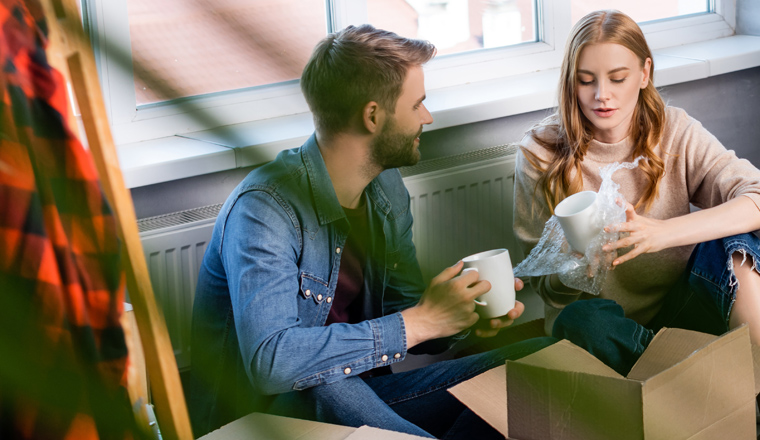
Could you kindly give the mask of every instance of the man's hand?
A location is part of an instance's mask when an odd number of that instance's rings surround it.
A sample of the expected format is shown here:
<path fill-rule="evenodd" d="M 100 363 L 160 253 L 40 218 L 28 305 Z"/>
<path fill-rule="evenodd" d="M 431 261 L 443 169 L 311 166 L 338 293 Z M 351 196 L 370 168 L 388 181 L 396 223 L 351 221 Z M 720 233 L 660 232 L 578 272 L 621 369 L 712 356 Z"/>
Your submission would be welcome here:
<path fill-rule="evenodd" d="M 521 316 L 525 308 L 523 303 L 516 301 L 515 304 L 515 308 L 508 312 L 507 315 L 501 317 L 488 320 L 489 329 L 476 329 L 475 334 L 480 337 L 493 337 L 503 328 L 507 327 L 513 324 L 515 319 Z M 523 281 L 518 278 L 515 278 L 515 290 L 519 291 L 523 289 L 524 285 Z"/>
<path fill-rule="evenodd" d="M 438 275 L 432 279 L 430 284 L 423 294 L 418 304 L 401 312 L 405 323 L 407 338 L 407 347 L 410 348 L 424 341 L 453 335 L 474 325 L 478 320 L 474 300 L 491 289 L 490 282 L 483 280 L 479 281 L 477 271 L 469 271 L 458 275 L 464 263 L 460 262 L 445 269 Z"/>

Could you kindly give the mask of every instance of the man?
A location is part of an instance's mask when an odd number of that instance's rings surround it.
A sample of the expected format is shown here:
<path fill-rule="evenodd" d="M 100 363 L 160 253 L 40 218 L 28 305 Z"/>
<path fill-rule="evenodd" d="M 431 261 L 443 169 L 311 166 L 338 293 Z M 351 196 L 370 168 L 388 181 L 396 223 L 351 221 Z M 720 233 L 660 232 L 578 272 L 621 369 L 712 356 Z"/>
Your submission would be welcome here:
<path fill-rule="evenodd" d="M 397 167 L 415 164 L 419 159 L 418 144 L 423 125 L 433 122 L 424 104 L 425 95 L 422 65 L 434 56 L 435 48 L 427 42 L 408 39 L 367 25 L 345 29 L 320 41 L 304 70 L 300 84 L 314 116 L 316 132 L 302 147 L 281 153 L 274 161 L 248 174 L 221 209 L 201 269 L 194 306 L 193 327 L 193 384 L 191 407 L 196 436 L 254 410 L 353 426 L 367 425 L 424 436 L 461 432 L 471 438 L 475 430 L 495 432 L 446 392 L 448 387 L 503 363 L 506 358 L 521 357 L 553 342 L 549 339 L 532 341 L 404 373 L 390 374 L 389 366 L 404 359 L 409 349 L 448 347 L 448 338 L 455 340 L 477 321 L 473 300 L 491 288 L 473 272 L 460 275 L 462 262 L 446 269 L 424 286 L 412 243 L 409 198 Z M 493 321 L 491 335 L 523 313 L 521 303 L 508 317 Z"/>

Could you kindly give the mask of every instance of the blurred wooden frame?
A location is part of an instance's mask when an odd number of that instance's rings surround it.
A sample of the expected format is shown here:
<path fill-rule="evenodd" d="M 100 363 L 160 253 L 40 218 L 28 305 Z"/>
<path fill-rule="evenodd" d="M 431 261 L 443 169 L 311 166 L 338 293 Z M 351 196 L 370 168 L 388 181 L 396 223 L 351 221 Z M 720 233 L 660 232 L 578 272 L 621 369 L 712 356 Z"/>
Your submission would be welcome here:
<path fill-rule="evenodd" d="M 100 177 L 101 184 L 116 217 L 119 235 L 122 241 L 122 259 L 126 273 L 127 285 L 142 346 L 158 423 L 163 437 L 168 440 L 191 440 L 193 436 L 185 399 L 173 350 L 164 319 L 156 303 L 139 234 L 131 195 L 125 186 L 108 120 L 91 45 L 83 29 L 76 0 L 41 0 L 50 34 L 47 51 L 50 64 L 57 69 L 69 80 L 81 113 L 86 139 Z M 140 378 L 139 372 L 127 372 L 130 379 L 129 392 L 134 404 L 142 398 L 147 401 L 145 381 Z M 134 336 L 135 328 L 129 325 L 130 318 L 128 313 L 125 317 L 128 343 L 134 350 L 136 338 L 129 339 L 129 333 Z M 135 366 L 139 365 L 139 353 L 129 355 Z M 78 132 L 75 121 L 70 117 L 74 133 Z M 137 418 L 146 420 L 144 415 Z"/>

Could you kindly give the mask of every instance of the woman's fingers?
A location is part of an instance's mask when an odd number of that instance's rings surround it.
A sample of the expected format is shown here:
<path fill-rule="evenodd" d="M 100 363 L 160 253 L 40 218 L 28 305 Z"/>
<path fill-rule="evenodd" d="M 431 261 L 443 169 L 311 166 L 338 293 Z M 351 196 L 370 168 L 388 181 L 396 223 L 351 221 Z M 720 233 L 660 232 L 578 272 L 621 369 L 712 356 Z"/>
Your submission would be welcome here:
<path fill-rule="evenodd" d="M 636 244 L 636 237 L 632 236 L 630 236 L 621 239 L 611 243 L 606 244 L 601 248 L 605 252 L 613 252 L 618 249 L 625 248 L 632 246 Z"/>
<path fill-rule="evenodd" d="M 630 222 L 636 219 L 637 215 L 635 211 L 635 209 L 631 203 L 627 203 L 626 206 L 625 212 L 626 216 L 626 220 Z"/>
<path fill-rule="evenodd" d="M 646 252 L 643 246 L 635 246 L 632 250 L 625 254 L 615 259 L 612 263 L 613 268 L 625 262 L 629 261 L 638 256 Z"/>

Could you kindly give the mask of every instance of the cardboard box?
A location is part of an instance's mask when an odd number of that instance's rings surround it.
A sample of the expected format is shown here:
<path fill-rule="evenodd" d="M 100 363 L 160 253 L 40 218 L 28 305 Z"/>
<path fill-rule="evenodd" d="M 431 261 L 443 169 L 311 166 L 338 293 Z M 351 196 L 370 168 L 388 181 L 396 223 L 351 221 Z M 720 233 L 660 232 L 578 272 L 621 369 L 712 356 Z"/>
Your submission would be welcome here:
<path fill-rule="evenodd" d="M 416 436 L 364 426 L 356 428 L 317 422 L 258 413 L 253 413 L 232 422 L 198 439 L 199 440 L 412 440 L 423 439 Z"/>
<path fill-rule="evenodd" d="M 450 392 L 508 438 L 517 440 L 550 439 L 616 440 L 635 439 L 653 440 L 752 439 L 756 438 L 755 402 L 757 369 L 753 360 L 760 360 L 757 349 L 751 346 L 747 326 L 742 326 L 719 337 L 702 333 L 678 329 L 664 329 L 658 333 L 627 377 L 623 377 L 584 350 L 565 340 L 517 361 L 508 361 L 505 366 L 491 370 L 452 388 Z"/>

